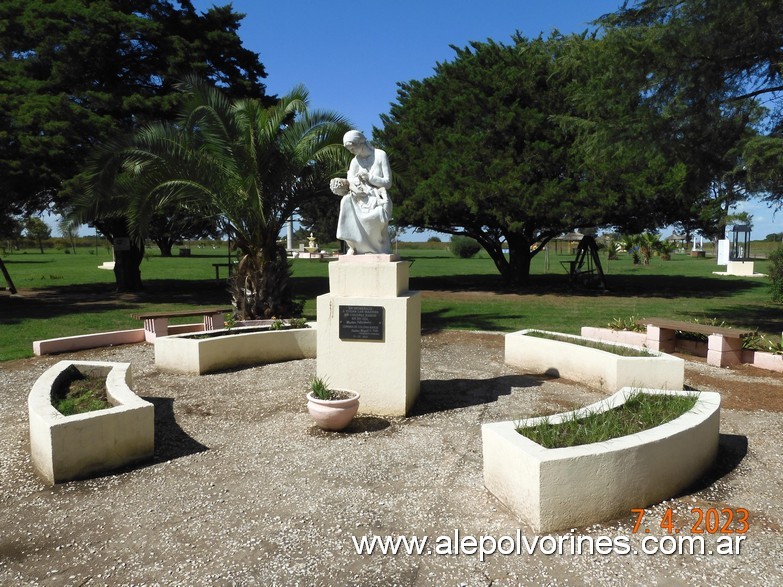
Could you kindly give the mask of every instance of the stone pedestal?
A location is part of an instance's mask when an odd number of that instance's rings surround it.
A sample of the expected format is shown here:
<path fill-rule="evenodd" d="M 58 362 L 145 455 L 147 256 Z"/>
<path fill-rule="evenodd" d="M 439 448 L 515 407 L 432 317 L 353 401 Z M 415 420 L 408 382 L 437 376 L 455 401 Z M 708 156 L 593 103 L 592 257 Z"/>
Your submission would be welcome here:
<path fill-rule="evenodd" d="M 752 276 L 754 273 L 754 261 L 728 261 L 727 266 L 727 274 L 739 276 Z"/>
<path fill-rule="evenodd" d="M 651 350 L 655 352 L 670 353 L 675 352 L 676 342 L 676 332 L 672 329 L 665 329 L 649 324 L 647 326 L 647 333 L 646 346 Z"/>
<path fill-rule="evenodd" d="M 725 367 L 738 364 L 742 362 L 742 339 L 725 337 L 719 334 L 708 335 L 708 341 L 707 364 Z"/>
<path fill-rule="evenodd" d="M 331 388 L 356 391 L 361 395 L 359 413 L 392 416 L 405 416 L 413 405 L 420 390 L 420 365 L 421 325 L 420 293 L 408 291 L 409 262 L 400 261 L 396 255 L 357 255 L 342 257 L 329 265 L 330 293 L 317 297 L 317 375 L 326 379 Z"/>

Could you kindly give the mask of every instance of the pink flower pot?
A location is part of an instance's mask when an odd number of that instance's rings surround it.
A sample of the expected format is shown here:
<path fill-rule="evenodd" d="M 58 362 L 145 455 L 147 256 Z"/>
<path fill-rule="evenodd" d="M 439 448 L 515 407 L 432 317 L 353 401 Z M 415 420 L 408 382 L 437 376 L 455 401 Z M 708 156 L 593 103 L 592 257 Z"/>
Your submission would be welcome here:
<path fill-rule="evenodd" d="M 337 431 L 344 429 L 350 422 L 357 412 L 359 405 L 359 394 L 355 392 L 348 392 L 352 396 L 346 399 L 324 400 L 319 399 L 313 396 L 312 392 L 307 393 L 308 405 L 307 403 L 308 411 L 319 427 L 324 430 Z"/>

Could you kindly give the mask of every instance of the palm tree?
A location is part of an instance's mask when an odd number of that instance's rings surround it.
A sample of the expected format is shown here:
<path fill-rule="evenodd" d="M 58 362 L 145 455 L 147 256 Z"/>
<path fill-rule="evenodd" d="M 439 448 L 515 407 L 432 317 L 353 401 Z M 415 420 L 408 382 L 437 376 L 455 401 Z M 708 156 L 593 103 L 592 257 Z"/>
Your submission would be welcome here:
<path fill-rule="evenodd" d="M 620 246 L 627 252 L 632 254 L 633 264 L 639 264 L 640 262 L 639 254 L 640 242 L 640 234 L 632 234 L 630 235 L 624 235 L 621 237 Z"/>
<path fill-rule="evenodd" d="M 149 125 L 139 130 L 128 144 L 110 146 L 94 164 L 90 199 L 94 202 L 107 194 L 119 201 L 134 236 L 144 237 L 153 215 L 159 207 L 175 204 L 185 210 L 206 216 L 223 218 L 241 256 L 232 284 L 232 291 L 238 314 L 242 319 L 293 315 L 296 309 L 290 289 L 290 268 L 284 247 L 278 241 L 278 236 L 286 221 L 304 200 L 329 191 L 328 182 L 335 173 L 346 168 L 350 155 L 342 146 L 342 137 L 349 125 L 341 116 L 333 112 L 308 110 L 308 92 L 299 85 L 270 108 L 255 99 L 231 100 L 215 88 L 198 79 L 190 78 L 180 86 L 189 94 L 178 122 Z"/>
<path fill-rule="evenodd" d="M 641 259 L 643 265 L 649 265 L 651 257 L 655 251 L 657 251 L 661 241 L 658 234 L 649 232 L 645 232 L 641 234 L 640 233 L 638 242 Z"/>
<path fill-rule="evenodd" d="M 677 248 L 676 242 L 672 240 L 668 240 L 664 239 L 659 242 L 658 249 L 661 259 L 665 261 L 671 260 L 671 255 Z"/>

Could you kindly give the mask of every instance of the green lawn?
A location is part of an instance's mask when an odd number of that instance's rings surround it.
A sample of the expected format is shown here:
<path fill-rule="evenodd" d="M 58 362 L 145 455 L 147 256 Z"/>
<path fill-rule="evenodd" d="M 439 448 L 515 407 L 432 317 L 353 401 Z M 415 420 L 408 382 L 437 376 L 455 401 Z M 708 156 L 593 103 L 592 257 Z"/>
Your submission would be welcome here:
<path fill-rule="evenodd" d="M 670 262 L 654 258 L 649 266 L 633 265 L 628 255 L 610 262 L 603 258 L 609 293 L 572 289 L 561 263 L 574 257 L 563 248 L 560 253 L 550 252 L 548 263 L 543 253 L 533 259 L 531 286 L 514 290 L 504 287 L 491 260 L 484 253 L 473 259 L 456 259 L 445 249 L 400 249 L 401 257 L 411 261 L 411 289 L 423 290 L 422 325 L 425 331 L 445 328 L 510 331 L 528 327 L 575 333 L 584 325 L 604 326 L 614 318 L 665 316 L 684 320 L 716 318 L 734 326 L 754 328 L 777 340 L 783 330 L 783 306 L 771 303 L 768 279 L 713 276 L 716 266 L 713 259 L 694 259 L 687 255 L 675 255 Z M 191 257 L 161 258 L 153 248 L 141 266 L 145 289 L 142 293 L 115 295 L 113 272 L 97 269 L 100 264 L 111 259 L 110 253 L 103 248 L 66 255 L 61 251 L 16 253 L 2 257 L 22 297 L 10 297 L 6 291 L 0 294 L 0 361 L 31 356 L 33 340 L 93 332 L 141 327 L 129 314 L 140 310 L 158 311 L 196 306 L 228 305 L 229 299 L 224 282 L 216 282 L 213 263 L 226 263 L 226 249 L 193 249 Z M 315 320 L 315 297 L 328 291 L 328 263 L 309 260 L 293 261 L 294 291 L 304 303 L 304 316 Z M 766 261 L 756 261 L 756 272 L 764 272 Z"/>

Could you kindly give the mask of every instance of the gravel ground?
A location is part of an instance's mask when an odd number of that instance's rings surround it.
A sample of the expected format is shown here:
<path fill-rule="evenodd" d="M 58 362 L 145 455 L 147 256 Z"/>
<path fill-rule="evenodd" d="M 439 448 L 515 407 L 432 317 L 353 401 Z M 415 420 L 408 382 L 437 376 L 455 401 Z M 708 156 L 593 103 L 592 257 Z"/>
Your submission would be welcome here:
<path fill-rule="evenodd" d="M 490 334 L 446 332 L 425 335 L 422 346 L 422 393 L 412 415 L 404 419 L 358 417 L 346 433 L 324 433 L 315 428 L 305 410 L 304 393 L 316 367 L 313 359 L 200 376 L 162 374 L 155 369 L 152 345 L 131 345 L 0 364 L 0 396 L 6 408 L 0 415 L 0 585 L 597 585 L 783 585 L 781 526 L 783 499 L 780 408 L 783 389 L 780 377 L 752 369 L 724 370 L 689 360 L 688 375 L 700 388 L 730 393 L 735 407 L 722 410 L 720 462 L 692 492 L 646 510 L 651 536 L 665 536 L 658 524 L 669 507 L 676 523 L 688 528 L 697 521 L 690 508 L 747 508 L 751 525 L 738 555 L 571 554 L 567 544 L 573 535 L 630 537 L 630 546 L 638 549 L 645 534 L 632 534 L 635 516 L 553 535 L 566 546 L 566 554 L 494 554 L 481 561 L 478 554 L 356 554 L 353 540 L 368 536 L 429 536 L 431 552 L 439 535 L 506 536 L 535 536 L 483 487 L 480 424 L 564 410 L 598 400 L 603 394 L 560 380 L 521 374 L 503 364 L 502 337 Z M 34 381 L 47 367 L 64 358 L 131 362 L 136 392 L 156 405 L 156 455 L 151 463 L 116 474 L 47 488 L 33 473 L 29 457 L 26 397 Z M 740 401 L 762 386 L 770 402 Z M 713 549 L 719 536 L 704 534 L 706 544 Z"/>

